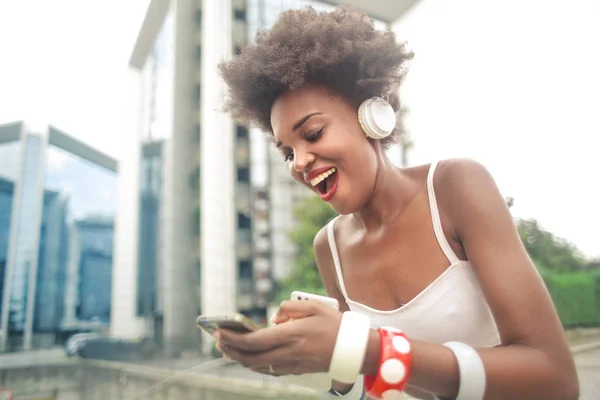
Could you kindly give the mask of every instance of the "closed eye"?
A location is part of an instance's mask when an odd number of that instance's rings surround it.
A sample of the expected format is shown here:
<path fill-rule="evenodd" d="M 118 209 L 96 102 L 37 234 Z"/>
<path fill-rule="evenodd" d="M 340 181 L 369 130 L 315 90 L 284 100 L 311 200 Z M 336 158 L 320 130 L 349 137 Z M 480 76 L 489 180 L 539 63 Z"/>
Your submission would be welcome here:
<path fill-rule="evenodd" d="M 308 142 L 314 142 L 319 139 L 322 135 L 324 131 L 324 128 L 321 128 L 320 130 L 309 136 L 305 138 Z M 283 154 L 284 163 L 285 162 L 289 162 L 293 161 L 294 157 L 293 151 L 288 151 Z"/>
<path fill-rule="evenodd" d="M 306 138 L 309 142 L 313 142 L 317 140 L 322 136 L 324 129 L 325 128 L 321 128 L 320 130 L 311 135 Z"/>

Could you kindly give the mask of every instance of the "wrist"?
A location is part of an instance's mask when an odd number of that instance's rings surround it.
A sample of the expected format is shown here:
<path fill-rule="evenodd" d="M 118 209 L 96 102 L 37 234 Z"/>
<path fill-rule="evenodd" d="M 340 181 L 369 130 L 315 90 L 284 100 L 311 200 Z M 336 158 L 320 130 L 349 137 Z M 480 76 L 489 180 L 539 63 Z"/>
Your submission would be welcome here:
<path fill-rule="evenodd" d="M 362 375 L 376 375 L 378 371 L 380 359 L 381 337 L 377 329 L 370 329 L 366 352 L 361 370 Z"/>
<path fill-rule="evenodd" d="M 363 365 L 371 333 L 370 324 L 370 319 L 363 314 L 349 311 L 343 313 L 332 355 L 330 363 L 329 372 L 331 379 L 348 384 L 353 384 L 360 373 Z"/>
<path fill-rule="evenodd" d="M 399 396 L 406 386 L 411 365 L 412 355 L 412 347 L 406 336 L 401 330 L 391 327 L 380 327 L 377 332 L 380 337 L 380 355 L 376 374 L 370 374 L 364 375 L 364 387 L 368 395 L 376 399 L 387 398 L 395 398 Z"/>

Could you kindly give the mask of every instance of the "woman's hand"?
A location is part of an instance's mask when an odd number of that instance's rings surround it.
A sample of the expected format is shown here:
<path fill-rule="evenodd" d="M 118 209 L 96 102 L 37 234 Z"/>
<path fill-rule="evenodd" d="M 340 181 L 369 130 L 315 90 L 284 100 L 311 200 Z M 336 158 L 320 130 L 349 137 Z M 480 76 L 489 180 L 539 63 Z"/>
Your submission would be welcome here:
<path fill-rule="evenodd" d="M 294 374 L 315 373 L 328 371 L 342 316 L 342 313 L 320 302 L 312 300 L 303 301 L 291 300 L 282 302 L 279 310 L 272 320 L 277 326 L 261 329 L 251 333 L 238 333 L 226 330 L 218 330 L 215 336 L 219 340 L 218 347 L 228 357 L 255 371 L 276 376 Z"/>

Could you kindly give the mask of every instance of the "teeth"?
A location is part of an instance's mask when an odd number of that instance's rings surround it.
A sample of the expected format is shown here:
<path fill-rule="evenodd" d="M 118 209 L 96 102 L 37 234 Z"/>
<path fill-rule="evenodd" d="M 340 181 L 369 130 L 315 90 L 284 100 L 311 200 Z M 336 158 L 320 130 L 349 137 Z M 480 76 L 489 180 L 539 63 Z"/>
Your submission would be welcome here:
<path fill-rule="evenodd" d="M 310 181 L 310 182 L 313 187 L 317 185 L 321 182 L 326 178 L 335 172 L 336 170 L 335 168 L 331 168 L 331 169 L 321 174 L 315 178 Z"/>

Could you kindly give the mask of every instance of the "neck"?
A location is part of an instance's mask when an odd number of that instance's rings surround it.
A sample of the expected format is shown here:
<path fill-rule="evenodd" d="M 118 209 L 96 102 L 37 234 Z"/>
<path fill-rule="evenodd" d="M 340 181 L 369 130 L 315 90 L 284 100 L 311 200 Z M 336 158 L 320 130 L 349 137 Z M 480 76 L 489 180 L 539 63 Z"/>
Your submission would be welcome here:
<path fill-rule="evenodd" d="M 394 220 L 405 210 L 418 193 L 419 187 L 415 181 L 404 173 L 403 169 L 397 167 L 391 162 L 383 151 L 378 152 L 378 167 L 374 189 L 371 197 L 368 203 L 359 211 L 353 214 L 356 219 L 363 227 L 366 231 L 382 229 L 381 227 Z"/>

